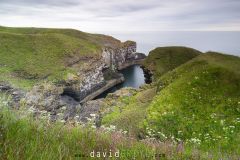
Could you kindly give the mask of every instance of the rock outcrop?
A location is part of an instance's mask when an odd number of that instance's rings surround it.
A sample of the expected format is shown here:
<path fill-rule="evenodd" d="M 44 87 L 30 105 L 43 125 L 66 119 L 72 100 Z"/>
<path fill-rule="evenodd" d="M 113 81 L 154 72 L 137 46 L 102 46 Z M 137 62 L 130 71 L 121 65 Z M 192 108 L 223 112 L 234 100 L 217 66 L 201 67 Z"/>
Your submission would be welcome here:
<path fill-rule="evenodd" d="M 112 108 L 117 105 L 118 106 L 126 106 L 122 102 L 117 99 L 125 97 L 130 97 L 135 95 L 139 89 L 135 89 L 130 87 L 127 88 L 123 88 L 113 93 L 111 93 L 105 98 L 94 100 L 89 101 L 85 103 L 82 107 L 80 112 L 77 114 L 79 114 L 79 118 L 78 121 L 82 123 L 84 123 L 89 122 L 87 121 L 91 119 L 95 120 L 92 122 L 97 126 L 95 127 L 100 127 L 101 125 L 102 117 L 111 112 L 112 112 Z"/>
<path fill-rule="evenodd" d="M 70 118 L 74 117 L 79 110 L 81 106 L 78 102 L 75 101 L 72 97 L 66 96 L 60 96 L 63 92 L 63 90 L 62 86 L 56 86 L 52 84 L 48 83 L 45 83 L 34 87 L 30 92 L 28 92 L 23 100 L 24 103 L 31 108 L 33 108 L 34 114 L 36 115 L 41 113 L 41 111 L 46 111 L 50 113 L 50 120 L 54 121 L 58 119 L 63 120 L 67 120 Z"/>
<path fill-rule="evenodd" d="M 102 56 L 105 63 L 107 65 L 112 69 L 115 70 L 120 70 L 128 66 L 126 64 L 130 63 L 130 65 L 133 65 L 139 63 L 138 61 L 142 60 L 146 57 L 144 54 L 138 53 L 136 51 L 137 47 L 136 42 L 131 41 L 127 41 L 123 43 L 121 47 L 115 48 L 108 47 L 103 49 L 103 51 Z"/>
<path fill-rule="evenodd" d="M 76 100 L 81 102 L 85 102 L 93 99 L 100 94 L 110 88 L 124 81 L 122 74 L 108 80 L 104 76 L 103 71 L 107 69 L 112 71 L 112 74 L 114 74 L 120 70 L 127 67 L 131 65 L 138 64 L 146 57 L 145 55 L 140 53 L 136 53 L 136 42 L 128 41 L 123 43 L 119 46 L 114 48 L 109 46 L 103 49 L 102 55 L 101 59 L 100 59 L 90 65 L 94 66 L 89 70 L 83 71 L 77 75 L 81 77 L 74 82 L 72 81 L 66 83 L 64 90 L 63 95 L 67 95 L 72 97 Z"/>
<path fill-rule="evenodd" d="M 136 43 L 131 41 L 127 41 L 117 46 L 111 47 L 112 46 L 107 46 L 103 49 L 102 56 L 97 59 L 92 59 L 87 62 L 83 61 L 89 66 L 79 70 L 77 74 L 73 74 L 69 73 L 66 80 L 61 81 L 61 83 L 54 84 L 50 82 L 48 82 L 34 86 L 31 91 L 18 97 L 16 96 L 15 101 L 20 101 L 21 98 L 24 97 L 23 102 L 29 107 L 33 110 L 36 115 L 42 111 L 47 111 L 50 115 L 51 120 L 55 120 L 59 119 L 66 120 L 70 119 L 79 114 L 81 121 L 85 121 L 83 117 L 88 117 L 90 112 L 94 111 L 93 113 L 97 112 L 99 108 L 92 104 L 96 104 L 99 101 L 94 101 L 88 102 L 110 88 L 124 81 L 124 76 L 117 71 L 129 66 L 140 63 L 145 57 L 145 55 L 140 53 L 136 53 Z M 7 86 L 3 86 L 5 87 L 0 87 L 1 90 L 12 90 Z M 12 92 L 13 97 L 16 92 Z"/>
<path fill-rule="evenodd" d="M 94 67 L 91 68 L 91 70 L 86 71 L 83 73 L 78 73 L 79 78 L 78 78 L 74 81 L 68 81 L 64 84 L 65 86 L 64 90 L 63 95 L 67 95 L 73 97 L 75 100 L 80 101 L 81 101 L 90 94 L 101 88 L 106 85 L 106 82 L 104 78 L 103 73 L 102 71 L 105 66 L 105 64 L 100 61 L 92 64 Z"/>
<path fill-rule="evenodd" d="M 0 81 L 0 93 L 4 93 L 9 95 L 12 100 L 10 106 L 12 106 L 17 109 L 20 107 L 20 103 L 19 103 L 21 99 L 25 96 L 25 92 L 19 89 L 15 88 L 14 88 L 10 85 L 6 83 L 2 82 L 2 84 Z"/>

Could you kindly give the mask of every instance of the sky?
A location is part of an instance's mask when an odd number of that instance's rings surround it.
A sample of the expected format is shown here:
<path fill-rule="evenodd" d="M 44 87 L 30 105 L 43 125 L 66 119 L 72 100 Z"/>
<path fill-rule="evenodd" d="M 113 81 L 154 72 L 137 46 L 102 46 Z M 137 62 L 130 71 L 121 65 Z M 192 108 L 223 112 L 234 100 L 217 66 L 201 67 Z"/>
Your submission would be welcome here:
<path fill-rule="evenodd" d="M 136 31 L 240 31 L 240 0 L 0 0 L 0 26 L 36 27 L 71 28 L 89 32 L 123 31 L 127 32 Z"/>

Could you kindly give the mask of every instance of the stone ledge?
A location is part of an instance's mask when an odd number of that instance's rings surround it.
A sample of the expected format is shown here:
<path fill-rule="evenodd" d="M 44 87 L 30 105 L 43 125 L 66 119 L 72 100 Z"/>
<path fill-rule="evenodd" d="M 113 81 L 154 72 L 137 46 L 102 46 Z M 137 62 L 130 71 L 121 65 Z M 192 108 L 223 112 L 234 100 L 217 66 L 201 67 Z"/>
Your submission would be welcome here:
<path fill-rule="evenodd" d="M 125 81 L 123 80 L 125 80 L 123 75 L 122 76 L 122 73 L 120 78 L 110 80 L 106 82 L 106 85 L 99 89 L 94 92 L 83 99 L 80 103 L 84 103 L 90 100 L 94 100 L 93 99 L 101 94 L 107 90 L 115 86 L 116 85 L 121 83 Z"/>

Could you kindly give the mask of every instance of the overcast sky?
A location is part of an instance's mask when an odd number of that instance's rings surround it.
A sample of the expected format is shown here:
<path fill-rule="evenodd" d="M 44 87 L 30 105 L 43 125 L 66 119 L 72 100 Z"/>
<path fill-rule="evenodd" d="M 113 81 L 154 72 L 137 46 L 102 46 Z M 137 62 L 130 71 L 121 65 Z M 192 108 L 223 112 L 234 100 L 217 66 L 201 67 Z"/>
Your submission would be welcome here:
<path fill-rule="evenodd" d="M 157 0 L 0 0 L 0 25 L 5 26 L 51 27 L 64 28 L 73 28 L 88 32 L 109 31 L 150 31 L 183 30 L 218 30 L 231 31 L 236 30 L 240 31 L 240 0 Z"/>

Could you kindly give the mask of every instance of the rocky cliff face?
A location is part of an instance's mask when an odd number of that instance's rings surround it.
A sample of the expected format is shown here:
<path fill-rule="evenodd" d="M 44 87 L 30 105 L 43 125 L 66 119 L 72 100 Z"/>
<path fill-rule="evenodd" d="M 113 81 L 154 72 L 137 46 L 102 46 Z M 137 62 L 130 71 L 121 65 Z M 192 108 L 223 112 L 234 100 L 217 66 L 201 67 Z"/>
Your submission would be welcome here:
<path fill-rule="evenodd" d="M 82 73 L 78 73 L 78 76 L 81 78 L 78 78 L 74 81 L 70 81 L 66 82 L 64 90 L 63 95 L 68 95 L 74 98 L 75 100 L 80 101 L 93 92 L 99 89 L 105 85 L 106 83 L 105 79 L 104 78 L 103 73 L 102 71 L 105 66 L 105 64 L 100 60 L 101 61 L 92 64 L 93 66 L 91 70 L 86 71 Z"/>
<path fill-rule="evenodd" d="M 121 70 L 126 63 L 134 62 L 141 59 L 144 59 L 145 57 L 144 55 L 136 52 L 137 47 L 136 42 L 131 41 L 127 41 L 123 43 L 122 44 L 120 47 L 115 48 L 107 47 L 109 48 L 104 48 L 103 51 L 102 56 L 105 63 L 107 65 L 112 69 L 115 70 Z"/>
<path fill-rule="evenodd" d="M 71 75 L 64 81 L 59 84 L 50 84 L 47 82 L 34 87 L 31 91 L 27 93 L 24 99 L 26 105 L 33 109 L 37 114 L 44 110 L 49 112 L 51 119 L 61 119 L 65 120 L 70 118 L 76 115 L 81 107 L 80 102 L 86 102 L 101 93 L 119 83 L 124 82 L 124 77 L 117 71 L 129 65 L 137 63 L 145 58 L 144 54 L 136 53 L 136 43 L 131 41 L 127 41 L 117 46 L 112 47 L 108 46 L 103 48 L 102 57 L 98 59 L 89 60 L 87 63 L 89 67 L 79 71 L 76 75 Z M 107 69 L 110 74 L 110 78 L 106 78 L 105 72 Z M 94 93 L 98 93 L 95 96 Z"/>
<path fill-rule="evenodd" d="M 126 64 L 130 64 L 132 65 L 139 60 L 141 60 L 145 58 L 142 54 L 136 53 L 136 42 L 128 41 L 123 43 L 119 46 L 114 48 L 110 47 L 107 47 L 103 49 L 102 56 L 97 62 L 91 64 L 93 65 L 92 69 L 87 71 L 83 73 L 78 73 L 82 80 L 77 80 L 76 82 L 72 83 L 67 83 L 66 87 L 65 87 L 63 95 L 68 95 L 74 98 L 75 100 L 80 101 L 84 100 L 87 96 L 94 92 L 95 92 L 105 86 L 109 82 L 104 78 L 103 71 L 105 69 L 109 69 L 113 71 L 113 72 L 117 72 L 117 70 L 122 69 Z M 124 80 L 121 76 L 116 78 L 122 80 L 117 82 L 120 83 Z"/>

